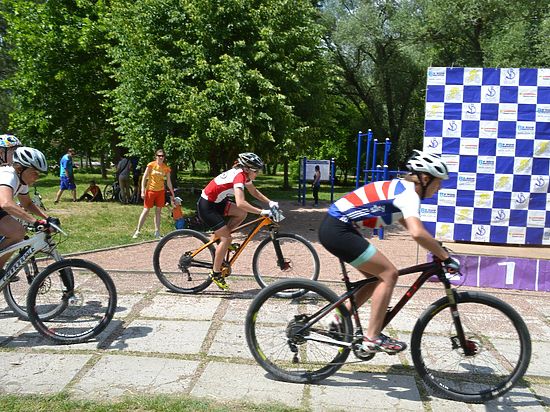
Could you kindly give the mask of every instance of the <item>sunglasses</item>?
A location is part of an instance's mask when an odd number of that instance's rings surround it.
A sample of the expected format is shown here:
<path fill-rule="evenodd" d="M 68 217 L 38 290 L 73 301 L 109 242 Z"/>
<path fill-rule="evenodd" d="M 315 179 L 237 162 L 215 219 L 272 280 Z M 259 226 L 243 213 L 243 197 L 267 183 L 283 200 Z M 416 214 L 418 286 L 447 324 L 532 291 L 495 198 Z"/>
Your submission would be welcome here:
<path fill-rule="evenodd" d="M 165 157 L 165 155 L 163 154 L 158 154 L 155 156 L 160 157 Z"/>

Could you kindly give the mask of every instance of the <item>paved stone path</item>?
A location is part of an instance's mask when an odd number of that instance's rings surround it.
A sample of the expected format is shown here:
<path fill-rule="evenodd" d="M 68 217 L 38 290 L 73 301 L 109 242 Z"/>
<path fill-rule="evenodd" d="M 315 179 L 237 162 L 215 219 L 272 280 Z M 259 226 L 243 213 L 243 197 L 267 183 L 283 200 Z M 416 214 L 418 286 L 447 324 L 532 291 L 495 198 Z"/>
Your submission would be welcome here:
<path fill-rule="evenodd" d="M 312 385 L 293 384 L 275 381 L 252 359 L 245 341 L 243 324 L 246 310 L 259 288 L 251 276 L 230 277 L 232 292 L 220 292 L 212 286 L 199 295 L 185 296 L 167 292 L 151 271 L 117 267 L 117 255 L 131 256 L 133 262 L 147 262 L 156 243 L 146 243 L 127 248 L 82 255 L 101 264 L 114 277 L 119 297 L 117 314 L 106 331 L 95 341 L 77 345 L 61 346 L 52 344 L 40 337 L 29 323 L 16 319 L 6 307 L 0 313 L 0 393 L 31 394 L 49 394 L 66 391 L 76 398 L 106 400 L 134 394 L 182 394 L 221 401 L 234 400 L 255 403 L 278 402 L 290 406 L 300 406 L 312 411 L 344 410 L 348 411 L 379 410 L 443 411 L 466 410 L 518 410 L 537 411 L 550 410 L 550 302 L 546 293 L 493 290 L 488 291 L 510 303 L 521 313 L 529 327 L 533 341 L 533 355 L 525 386 L 515 388 L 507 395 L 486 405 L 465 405 L 432 396 L 408 365 L 412 365 L 409 352 L 397 356 L 377 355 L 372 361 L 355 365 L 353 369 L 344 370 L 318 384 Z M 435 284 L 422 289 L 392 324 L 402 338 L 408 340 L 417 314 L 429 303 L 442 296 L 441 289 Z M 321 279 L 334 288 L 340 287 L 339 283 L 322 272 Z M 404 293 L 403 287 L 397 287 L 394 297 Z M 322 254 L 322 268 L 330 266 Z"/>

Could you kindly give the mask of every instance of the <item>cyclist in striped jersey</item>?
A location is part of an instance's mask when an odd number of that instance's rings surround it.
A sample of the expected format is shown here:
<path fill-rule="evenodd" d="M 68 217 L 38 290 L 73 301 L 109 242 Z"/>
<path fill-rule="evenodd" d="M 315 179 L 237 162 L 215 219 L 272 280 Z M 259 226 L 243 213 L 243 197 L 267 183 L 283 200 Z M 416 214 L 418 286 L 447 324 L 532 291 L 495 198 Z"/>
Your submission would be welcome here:
<path fill-rule="evenodd" d="M 424 227 L 420 219 L 419 211 L 421 199 L 432 197 L 440 188 L 442 180 L 448 179 L 448 168 L 439 156 L 415 150 L 407 163 L 407 167 L 410 172 L 405 178 L 370 183 L 351 192 L 339 199 L 329 207 L 328 212 L 319 229 L 319 240 L 328 251 L 356 268 L 366 277 L 375 276 L 381 280 L 373 285 L 366 285 L 356 295 L 358 307 L 372 297 L 371 312 L 367 331 L 362 347 L 366 353 L 380 352 L 395 353 L 402 351 L 408 346 L 404 343 L 381 334 L 382 325 L 398 276 L 398 271 L 388 258 L 358 232 L 357 225 L 376 228 L 398 222 L 407 229 L 415 241 L 441 259 L 448 270 L 459 271 L 459 263 L 449 255 Z M 338 327 L 336 317 L 334 327 Z"/>

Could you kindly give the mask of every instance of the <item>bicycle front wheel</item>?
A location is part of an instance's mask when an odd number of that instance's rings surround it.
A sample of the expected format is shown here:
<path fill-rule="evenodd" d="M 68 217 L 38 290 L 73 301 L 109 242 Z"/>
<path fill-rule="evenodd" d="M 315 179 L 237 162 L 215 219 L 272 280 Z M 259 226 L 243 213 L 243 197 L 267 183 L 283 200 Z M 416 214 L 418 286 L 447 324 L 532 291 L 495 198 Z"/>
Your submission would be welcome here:
<path fill-rule="evenodd" d="M 36 277 L 29 288 L 27 303 L 28 314 L 33 325 L 40 334 L 58 343 L 79 343 L 87 341 L 100 334 L 107 326 L 115 313 L 117 305 L 117 296 L 115 286 L 107 272 L 97 265 L 91 262 L 79 259 L 67 259 L 55 263 L 49 266 Z M 42 314 L 51 312 L 52 308 L 61 304 L 66 308 L 60 313 L 53 317 L 45 318 Z M 61 289 L 63 294 L 58 294 Z"/>
<path fill-rule="evenodd" d="M 186 294 L 197 293 L 205 289 L 210 285 L 212 281 L 209 276 L 210 270 L 212 269 L 215 252 L 215 248 L 212 244 L 195 254 L 195 252 L 209 242 L 208 238 L 200 232 L 188 229 L 174 231 L 163 237 L 156 246 L 153 256 L 153 265 L 155 273 L 158 278 L 163 285 L 173 292 Z"/>
<path fill-rule="evenodd" d="M 520 315 L 508 304 L 492 296 L 477 292 L 456 293 L 458 312 L 465 337 L 467 352 L 462 348 L 447 298 L 443 298 L 434 303 L 422 314 L 414 328 L 411 339 L 411 353 L 416 370 L 427 385 L 437 393 L 456 401 L 476 403 L 481 403 L 501 396 L 512 388 L 524 374 L 529 364 L 531 353 L 531 342 L 528 330 Z"/>
<path fill-rule="evenodd" d="M 12 311 L 22 320 L 29 320 L 26 305 L 27 296 L 30 285 L 39 272 L 49 265 L 56 261 L 62 260 L 60 256 L 48 253 L 39 252 L 34 256 L 29 259 L 25 265 L 21 266 L 15 274 L 20 278 L 17 281 L 8 283 L 3 290 L 4 297 L 6 302 Z M 62 306 L 56 308 L 52 308 L 51 314 L 42 314 L 46 317 L 57 314 L 57 312 L 63 310 Z M 12 262 L 6 271 L 11 271 Z M 63 292 L 59 291 L 60 295 Z"/>
<path fill-rule="evenodd" d="M 254 276 L 259 285 L 264 288 L 278 280 L 294 278 L 317 280 L 319 275 L 320 267 L 320 261 L 317 253 L 309 241 L 297 234 L 276 233 L 273 239 L 269 237 L 263 240 L 258 246 L 254 254 L 252 263 Z M 306 292 L 300 290 L 292 291 L 287 289 L 286 294 L 279 297 L 296 297 Z"/>
<path fill-rule="evenodd" d="M 115 200 L 115 194 L 114 190 L 113 185 L 106 185 L 104 189 L 103 196 L 106 202 L 107 201 L 111 201 Z"/>
<path fill-rule="evenodd" d="M 312 280 L 289 279 L 277 282 L 264 289 L 255 297 L 246 315 L 245 326 L 247 344 L 256 361 L 277 379 L 294 383 L 307 383 L 316 382 L 333 374 L 343 365 L 349 354 L 353 337 L 351 318 L 344 307 L 331 311 L 310 327 L 302 331 L 303 327 L 322 309 L 337 301 L 339 297 L 327 287 Z M 305 294 L 295 299 L 279 298 L 280 295 L 296 289 L 304 290 Z M 339 312 L 341 320 L 338 324 L 333 322 L 335 310 Z"/>

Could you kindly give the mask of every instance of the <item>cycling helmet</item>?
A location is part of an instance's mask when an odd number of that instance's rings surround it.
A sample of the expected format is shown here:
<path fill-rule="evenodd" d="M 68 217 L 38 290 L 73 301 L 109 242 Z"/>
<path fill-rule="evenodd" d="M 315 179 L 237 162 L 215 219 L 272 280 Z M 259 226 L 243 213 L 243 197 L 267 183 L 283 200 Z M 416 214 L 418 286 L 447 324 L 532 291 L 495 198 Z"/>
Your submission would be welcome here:
<path fill-rule="evenodd" d="M 24 167 L 31 167 L 41 172 L 47 172 L 47 162 L 43 153 L 36 149 L 28 147 L 18 147 L 15 151 L 13 158 L 13 162 L 21 164 Z"/>
<path fill-rule="evenodd" d="M 1 135 L 0 136 L 0 147 L 7 148 L 15 147 L 19 147 L 22 146 L 22 145 L 18 138 L 12 135 L 8 134 L 3 134 Z"/>
<path fill-rule="evenodd" d="M 255 153 L 250 152 L 246 152 L 244 153 L 240 153 L 238 157 L 238 164 L 244 167 L 250 168 L 254 169 L 259 170 L 263 168 L 264 164 L 260 157 L 255 154 Z"/>
<path fill-rule="evenodd" d="M 411 172 L 421 173 L 425 173 L 437 178 L 444 180 L 450 179 L 449 178 L 447 165 L 441 159 L 439 155 L 430 153 L 423 152 L 418 150 L 414 150 L 406 165 Z"/>

